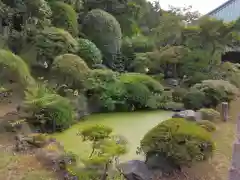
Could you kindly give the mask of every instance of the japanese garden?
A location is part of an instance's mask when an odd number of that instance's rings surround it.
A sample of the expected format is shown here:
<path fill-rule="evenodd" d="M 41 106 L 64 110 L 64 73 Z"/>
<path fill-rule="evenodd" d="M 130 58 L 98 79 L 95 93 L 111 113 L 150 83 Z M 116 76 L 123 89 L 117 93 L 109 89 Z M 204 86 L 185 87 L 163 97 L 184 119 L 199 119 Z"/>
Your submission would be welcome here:
<path fill-rule="evenodd" d="M 168 10 L 163 10 L 158 2 L 149 2 L 145 0 L 0 0 L 0 179 L 23 180 L 170 180 L 227 180 L 232 157 L 232 146 L 236 136 L 236 125 L 240 102 L 240 54 L 237 50 L 240 46 L 240 19 L 228 22 L 201 15 L 189 7 L 172 7 Z M 134 167 L 139 167 L 138 171 L 133 171 Z"/>

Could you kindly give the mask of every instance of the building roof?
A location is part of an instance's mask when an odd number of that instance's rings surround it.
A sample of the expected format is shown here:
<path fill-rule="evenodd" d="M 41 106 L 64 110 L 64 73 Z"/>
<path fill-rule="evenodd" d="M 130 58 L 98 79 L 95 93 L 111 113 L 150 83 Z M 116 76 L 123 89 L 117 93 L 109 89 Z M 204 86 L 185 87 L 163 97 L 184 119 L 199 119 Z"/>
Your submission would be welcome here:
<path fill-rule="evenodd" d="M 205 15 L 209 15 L 213 14 L 218 11 L 222 9 L 223 8 L 224 8 L 232 3 L 236 1 L 237 0 L 229 0 L 227 1 L 221 5 L 214 9 Z"/>

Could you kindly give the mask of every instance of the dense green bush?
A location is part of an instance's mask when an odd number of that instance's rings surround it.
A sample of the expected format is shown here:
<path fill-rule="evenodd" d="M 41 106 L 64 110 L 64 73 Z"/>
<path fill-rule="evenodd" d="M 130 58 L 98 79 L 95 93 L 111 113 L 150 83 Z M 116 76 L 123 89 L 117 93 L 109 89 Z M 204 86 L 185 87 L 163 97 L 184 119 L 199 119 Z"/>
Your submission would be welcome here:
<path fill-rule="evenodd" d="M 79 46 L 78 55 L 85 60 L 89 67 L 92 67 L 97 64 L 101 64 L 102 62 L 102 55 L 101 51 L 97 48 L 95 44 L 87 39 L 79 39 L 78 42 Z"/>
<path fill-rule="evenodd" d="M 82 26 L 82 30 L 83 32 L 88 38 L 89 39 L 96 44 L 96 46 L 100 49 L 103 54 L 104 58 L 104 64 L 105 64 L 111 67 L 113 66 L 112 64 L 117 55 L 120 51 L 121 45 L 121 41 L 122 35 L 120 26 L 117 20 L 110 14 L 102 10 L 98 9 L 94 9 L 89 12 L 88 13 L 85 17 Z"/>
<path fill-rule="evenodd" d="M 176 164 L 180 166 L 189 165 L 198 161 L 202 161 L 208 159 L 212 154 L 214 150 L 215 146 L 210 134 L 204 129 L 200 127 L 196 124 L 194 122 L 190 122 L 184 119 L 173 118 L 175 119 L 170 119 L 163 122 L 158 125 L 149 131 L 144 137 L 141 141 L 141 148 L 147 157 L 147 158 L 153 155 L 158 154 L 165 157 Z"/>
<path fill-rule="evenodd" d="M 207 100 L 206 99 L 205 93 L 201 91 L 195 89 L 191 89 L 183 98 L 183 103 L 186 109 L 190 109 L 197 110 L 203 108 L 205 105 Z"/>
<path fill-rule="evenodd" d="M 77 36 L 78 32 L 78 16 L 77 14 L 71 5 L 69 5 L 63 2 L 57 1 L 51 3 L 51 8 L 53 13 L 52 17 L 52 21 L 53 25 L 57 27 L 62 28 L 69 32 L 74 36 Z"/>
<path fill-rule="evenodd" d="M 32 116 L 29 120 L 31 124 L 32 123 L 44 127 L 43 131 L 49 130 L 53 131 L 65 129 L 72 125 L 75 116 L 74 113 L 73 108 L 71 105 L 70 101 L 66 98 L 62 97 L 58 95 L 53 91 L 49 89 L 44 85 L 41 84 L 34 87 L 31 87 L 26 90 L 25 94 L 24 107 L 26 111 L 31 112 L 32 112 Z"/>
<path fill-rule="evenodd" d="M 120 75 L 120 81 L 125 84 L 126 94 L 126 100 L 128 105 L 131 110 L 142 109 L 146 108 L 155 109 L 161 107 L 163 90 L 164 90 L 162 85 L 151 77 L 147 75 L 135 73 L 125 73 Z"/>
<path fill-rule="evenodd" d="M 99 108 L 104 111 L 110 111 L 119 110 L 123 108 L 122 106 L 125 104 L 125 94 L 126 92 L 123 83 L 119 82 L 117 73 L 111 70 L 106 69 L 106 70 L 99 69 L 95 69 L 90 72 L 90 73 L 86 83 L 87 96 L 90 98 L 97 97 L 98 101 L 94 103 L 96 104 L 98 102 L 99 104 Z"/>
<path fill-rule="evenodd" d="M 178 102 L 182 102 L 183 100 L 183 99 L 188 92 L 186 89 L 182 88 L 175 88 L 173 92 L 172 91 L 172 95 L 173 101 Z"/>
<path fill-rule="evenodd" d="M 150 66 L 149 65 L 150 61 L 147 53 L 145 52 L 150 52 L 154 49 L 154 45 L 153 41 L 146 37 L 141 35 L 137 35 L 137 36 L 123 38 L 121 50 L 123 54 L 126 58 L 125 63 L 126 68 L 129 70 L 135 70 L 135 72 L 139 72 L 146 73 L 145 68 Z"/>
<path fill-rule="evenodd" d="M 56 57 L 52 65 L 52 69 L 51 70 L 56 80 L 60 82 L 57 83 L 69 85 L 68 86 L 71 88 L 82 88 L 85 86 L 83 85 L 87 78 L 88 74 L 90 70 L 86 64 L 81 58 L 76 55 L 70 54 L 65 54 Z"/>
<path fill-rule="evenodd" d="M 157 81 L 150 76 L 144 74 L 136 73 L 125 73 L 120 76 L 120 78 L 121 82 L 126 83 L 140 83 L 146 86 L 150 92 L 155 93 L 157 93 L 162 94 L 162 93 L 164 89 L 162 85 Z"/>
<path fill-rule="evenodd" d="M 232 85 L 230 82 L 222 80 L 205 80 L 201 82 L 203 83 L 199 83 L 193 86 L 192 89 L 196 89 L 200 91 L 205 93 L 206 98 L 208 101 L 206 105 L 208 107 L 215 107 L 220 103 L 224 101 L 229 102 L 235 98 L 239 93 L 239 91 L 236 86 Z"/>
<path fill-rule="evenodd" d="M 2 49 L 1 51 L 0 49 L 0 63 L 1 73 L 2 73 L 8 77 L 6 78 L 8 78 L 12 80 L 17 80 L 21 84 L 24 86 L 33 85 L 35 82 L 33 78 L 30 73 L 30 71 L 27 65 L 19 56 L 15 55 L 9 51 L 7 51 Z"/>
<path fill-rule="evenodd" d="M 39 60 L 44 61 L 45 61 L 51 65 L 52 62 L 56 56 L 68 53 L 73 53 L 77 52 L 78 47 L 78 43 L 77 42 L 68 32 L 58 28 L 50 27 L 51 28 L 46 27 L 45 29 L 41 31 L 37 34 L 36 39 L 37 52 Z"/>
<path fill-rule="evenodd" d="M 215 124 L 208 120 L 200 120 L 202 121 L 197 121 L 196 123 L 203 128 L 209 132 L 213 132 L 216 131 L 216 127 Z"/>
<path fill-rule="evenodd" d="M 198 110 L 200 111 L 202 115 L 202 119 L 212 121 L 216 121 L 220 119 L 220 113 L 217 111 L 213 109 L 201 108 L 203 109 Z"/>

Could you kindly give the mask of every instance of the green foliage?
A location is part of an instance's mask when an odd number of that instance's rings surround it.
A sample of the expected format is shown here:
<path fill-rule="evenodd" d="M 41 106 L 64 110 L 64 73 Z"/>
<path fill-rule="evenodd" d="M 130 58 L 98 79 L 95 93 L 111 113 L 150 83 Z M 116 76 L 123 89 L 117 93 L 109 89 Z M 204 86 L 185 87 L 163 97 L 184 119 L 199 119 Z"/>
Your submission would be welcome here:
<path fill-rule="evenodd" d="M 100 107 L 99 108 L 104 111 L 113 111 L 120 110 L 121 106 L 125 104 L 125 89 L 124 85 L 120 82 L 119 81 L 117 77 L 118 75 L 117 73 L 111 70 L 93 69 L 90 73 L 90 75 L 86 83 L 86 87 L 88 96 L 90 98 L 96 97 L 98 101 Z"/>
<path fill-rule="evenodd" d="M 220 113 L 217 111 L 213 109 L 201 108 L 203 109 L 198 110 L 200 111 L 202 115 L 202 119 L 211 121 L 215 121 L 220 120 Z"/>
<path fill-rule="evenodd" d="M 204 129 L 200 127 L 196 124 L 194 122 L 190 122 L 184 119 L 180 119 L 176 118 L 177 119 L 170 119 L 163 122 L 158 125 L 149 131 L 144 137 L 141 141 L 141 148 L 147 156 L 153 154 L 158 154 L 162 155 L 171 160 L 177 165 L 182 166 L 186 165 L 190 165 L 196 162 L 206 160 L 211 156 L 215 148 L 215 146 L 210 134 Z"/>
<path fill-rule="evenodd" d="M 82 157 L 81 160 L 87 169 L 85 171 L 90 173 L 84 174 L 88 176 L 94 176 L 94 179 L 97 179 L 101 177 L 108 177 L 105 175 L 107 175 L 110 165 L 114 164 L 114 160 L 116 161 L 117 158 L 127 152 L 127 142 L 123 140 L 123 138 L 119 136 L 111 136 L 112 130 L 112 128 L 101 125 L 91 125 L 93 126 L 86 127 L 82 130 L 81 130 L 79 134 L 81 135 L 84 141 L 90 141 L 92 144 L 92 151 L 89 157 L 90 158 Z M 82 177 L 83 174 L 75 173 L 78 174 Z M 102 171 L 97 171 L 97 170 L 101 170 Z"/>
<path fill-rule="evenodd" d="M 201 82 L 203 83 L 199 83 L 193 86 L 192 89 L 195 89 L 200 90 L 200 91 L 205 93 L 206 99 L 208 100 L 207 105 L 209 107 L 215 107 L 221 102 L 225 101 L 229 102 L 235 98 L 239 93 L 239 90 L 233 85 L 227 81 L 221 80 L 205 80 Z"/>
<path fill-rule="evenodd" d="M 140 83 L 144 85 L 153 93 L 160 93 L 160 94 L 162 93 L 164 89 L 162 85 L 151 77 L 151 76 L 146 75 L 138 73 L 125 73 L 120 76 L 120 78 L 121 82 L 128 83 Z"/>
<path fill-rule="evenodd" d="M 67 4 L 63 2 L 56 1 L 56 2 L 51 3 L 51 7 L 53 12 L 52 21 L 53 25 L 57 27 L 62 28 L 69 32 L 74 36 L 77 36 L 78 34 L 78 20 L 77 22 L 78 17 L 77 13 L 75 11 L 72 6 Z"/>
<path fill-rule="evenodd" d="M 187 89 L 182 88 L 178 87 L 177 88 L 176 87 L 172 93 L 172 95 L 173 101 L 178 102 L 182 102 L 183 100 L 183 99 L 188 92 Z"/>
<path fill-rule="evenodd" d="M 100 50 L 98 49 L 94 43 L 86 39 L 79 39 L 78 42 L 79 46 L 78 55 L 82 58 L 83 58 L 86 63 L 87 63 L 89 67 L 91 67 L 97 64 L 101 64 L 102 62 L 102 54 Z"/>
<path fill-rule="evenodd" d="M 38 33 L 36 37 L 36 43 L 38 55 L 41 61 L 47 61 L 51 66 L 51 64 L 53 60 L 56 56 L 68 53 L 73 53 L 77 52 L 78 47 L 78 43 L 77 42 L 68 32 L 58 28 L 50 27 L 51 28 L 46 27 L 46 28 Z"/>
<path fill-rule="evenodd" d="M 206 103 L 206 97 L 204 92 L 194 89 L 191 89 L 183 98 L 183 102 L 186 109 L 192 109 L 197 110 L 204 107 Z"/>
<path fill-rule="evenodd" d="M 35 81 L 32 76 L 31 77 L 30 71 L 26 63 L 18 56 L 8 51 L 2 49 L 1 51 L 0 49 L 0 64 L 1 70 L 2 72 L 6 72 L 6 74 L 8 77 L 9 78 L 14 78 L 19 81 L 19 83 L 26 87 L 29 85 L 34 85 Z"/>
<path fill-rule="evenodd" d="M 130 108 L 130 110 L 143 109 L 145 108 L 156 109 L 161 106 L 162 97 L 161 96 L 163 93 L 163 86 L 158 82 L 151 77 L 150 76 L 138 73 L 125 73 L 120 75 L 120 81 L 125 84 L 124 85 L 126 90 L 126 96 L 125 94 L 127 105 L 128 103 L 128 108 Z"/>
<path fill-rule="evenodd" d="M 45 126 L 45 128 L 51 128 L 52 131 L 65 129 L 72 125 L 74 118 L 74 113 L 73 109 L 69 100 L 56 94 L 55 92 L 47 88 L 45 85 L 40 84 L 38 85 L 33 87 L 33 86 L 27 89 L 25 93 L 24 107 L 28 112 L 32 112 L 31 123 L 36 124 L 41 124 Z"/>
<path fill-rule="evenodd" d="M 91 125 L 93 126 L 89 126 L 83 129 L 80 133 L 80 134 L 82 137 L 84 141 L 90 141 L 94 142 L 99 141 L 104 139 L 109 138 L 109 137 L 113 130 L 112 129 L 112 128 L 101 125 Z"/>
<path fill-rule="evenodd" d="M 88 12 L 84 19 L 82 26 L 82 31 L 88 38 L 89 39 L 96 44 L 96 46 L 100 49 L 103 54 L 104 58 L 104 64 L 109 65 L 107 66 L 113 67 L 113 63 L 116 58 L 117 54 L 120 52 L 122 35 L 120 26 L 117 20 L 110 14 L 106 12 L 99 9 L 95 9 L 89 12 Z"/>
<path fill-rule="evenodd" d="M 196 123 L 203 128 L 209 132 L 213 132 L 216 131 L 216 127 L 215 124 L 208 120 L 200 120 L 202 121 L 197 121 Z"/>
<path fill-rule="evenodd" d="M 71 88 L 82 88 L 84 87 L 84 83 L 90 70 L 86 64 L 81 58 L 76 55 L 70 54 L 65 54 L 56 57 L 52 65 L 52 69 L 51 70 L 55 77 L 58 82 L 61 83 L 68 85 Z"/>
<path fill-rule="evenodd" d="M 126 58 L 125 63 L 126 68 L 128 69 L 132 68 L 137 71 L 135 72 L 139 72 L 146 73 L 145 68 L 149 66 L 148 63 L 148 57 L 145 53 L 153 50 L 155 46 L 152 40 L 144 36 L 140 35 L 137 35 L 130 38 L 128 37 L 123 38 L 121 50 L 123 54 Z M 130 67 L 128 66 L 131 65 Z"/>
<path fill-rule="evenodd" d="M 28 14 L 34 17 L 36 17 L 40 19 L 46 18 L 50 18 L 52 16 L 52 12 L 51 9 L 48 4 L 46 0 L 24 0 L 24 2 L 27 8 L 28 12 Z"/>

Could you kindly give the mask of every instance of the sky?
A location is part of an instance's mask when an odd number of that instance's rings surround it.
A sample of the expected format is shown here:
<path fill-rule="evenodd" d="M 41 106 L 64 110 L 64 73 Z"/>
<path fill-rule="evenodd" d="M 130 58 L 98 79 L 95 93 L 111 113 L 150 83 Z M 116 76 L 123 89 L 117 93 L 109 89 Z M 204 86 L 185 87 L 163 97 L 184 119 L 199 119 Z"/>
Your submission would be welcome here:
<path fill-rule="evenodd" d="M 160 4 L 163 9 L 167 9 L 169 4 L 175 6 L 180 7 L 184 7 L 185 5 L 189 6 L 190 4 L 193 8 L 193 10 L 198 10 L 201 14 L 205 14 L 209 12 L 217 7 L 227 1 L 228 0 L 159 0 L 160 2 Z M 149 1 L 153 1 L 155 0 L 151 0 Z"/>

